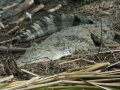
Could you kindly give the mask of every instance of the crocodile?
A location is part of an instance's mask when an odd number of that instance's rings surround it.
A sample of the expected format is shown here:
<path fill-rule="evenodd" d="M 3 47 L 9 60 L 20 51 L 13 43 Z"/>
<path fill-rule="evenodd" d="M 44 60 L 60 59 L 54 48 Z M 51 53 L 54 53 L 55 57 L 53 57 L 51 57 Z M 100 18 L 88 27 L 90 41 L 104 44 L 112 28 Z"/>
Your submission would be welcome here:
<path fill-rule="evenodd" d="M 101 38 L 100 40 L 101 34 L 101 19 L 97 18 L 93 18 L 92 20 L 94 23 L 95 24 L 91 24 L 79 25 L 75 26 L 64 29 L 61 30 L 61 31 L 54 33 L 49 37 L 43 41 L 39 44 L 35 44 L 28 48 L 24 55 L 20 58 L 16 60 L 17 65 L 19 66 L 23 66 L 27 64 L 37 63 L 39 62 L 52 60 L 56 60 L 61 58 L 62 57 L 70 55 L 77 53 L 79 53 L 83 51 L 93 51 L 97 49 L 98 49 L 96 43 L 101 43 Z M 105 20 L 102 20 L 102 41 L 107 44 L 113 43 L 117 43 L 114 41 L 113 41 L 115 34 L 113 29 L 111 25 L 112 24 Z"/>
<path fill-rule="evenodd" d="M 70 14 L 56 13 L 58 14 L 49 15 L 49 17 L 45 17 L 41 19 L 38 21 L 37 21 L 30 26 L 30 28 L 23 33 L 18 36 L 14 37 L 13 42 L 24 42 L 32 40 L 36 38 L 41 37 L 45 35 L 53 34 L 54 33 L 61 30 L 62 29 L 64 29 L 70 27 L 79 25 L 84 24 L 93 24 L 93 20 L 92 22 L 91 19 L 83 16 L 81 15 L 74 15 Z"/>

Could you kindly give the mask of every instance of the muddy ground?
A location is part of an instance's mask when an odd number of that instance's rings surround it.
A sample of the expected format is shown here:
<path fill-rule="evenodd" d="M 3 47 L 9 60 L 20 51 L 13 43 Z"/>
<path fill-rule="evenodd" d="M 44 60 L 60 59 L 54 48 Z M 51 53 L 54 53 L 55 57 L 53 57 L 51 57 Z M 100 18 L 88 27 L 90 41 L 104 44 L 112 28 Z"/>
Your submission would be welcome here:
<path fill-rule="evenodd" d="M 78 13 L 82 15 L 87 16 L 101 17 L 101 19 L 106 19 L 110 21 L 113 25 L 114 30 L 120 32 L 120 0 L 94 0 L 91 2 L 89 2 L 91 0 L 88 0 L 88 2 L 83 2 L 82 0 L 77 0 L 69 1 L 69 2 L 64 0 L 62 1 L 60 0 L 56 2 L 52 2 L 48 4 L 41 10 L 34 15 L 31 21 L 28 19 L 19 24 L 20 27 L 18 31 L 17 32 L 23 28 L 27 29 L 32 23 L 39 19 L 52 13 L 48 13 L 47 9 L 54 7 L 59 4 L 62 4 L 62 8 L 55 12 L 54 13 L 61 13 L 72 14 L 76 14 Z M 71 71 L 69 70 L 73 68 L 81 67 L 94 64 L 94 62 L 108 62 L 108 61 L 112 63 L 116 62 L 115 59 L 116 56 L 116 61 L 120 60 L 120 53 L 118 52 L 113 54 L 109 53 L 105 54 L 101 54 L 100 56 L 96 55 L 90 55 L 92 54 L 86 55 L 87 52 L 83 52 L 83 54 L 81 53 L 74 55 L 62 58 L 62 59 L 55 61 L 44 62 L 30 65 L 28 65 L 24 67 L 21 68 L 23 68 L 30 71 L 35 73 L 39 75 L 51 75 L 67 71 Z M 6 61 L 9 65 L 9 63 L 14 61 L 22 55 L 25 53 L 23 52 L 17 53 L 7 52 L 3 52 L 5 53 L 0 53 L 0 60 L 6 64 L 7 66 Z M 16 47 L 30 47 L 31 43 L 34 42 L 40 43 L 43 40 L 50 36 L 44 36 L 46 37 L 39 38 L 29 42 L 24 43 L 20 43 L 12 44 L 12 42 L 6 44 L 2 44 L 2 45 Z M 15 33 L 5 36 L 5 33 L 9 31 L 12 28 L 16 26 L 14 25 L 10 26 L 5 29 L 2 29 L 0 32 L 0 41 L 3 41 L 11 38 L 14 37 Z M 17 72 L 17 71 L 21 71 L 13 65 L 11 67 L 7 67 L 6 73 L 1 73 L 4 75 L 6 75 L 12 73 L 18 76 L 24 77 L 23 76 L 23 72 L 22 74 Z M 72 63 L 66 64 L 59 64 L 70 60 L 79 59 L 79 58 L 83 58 L 89 60 L 93 61 L 91 62 L 90 62 L 83 60 Z M 110 49 L 115 49 L 120 50 L 120 47 L 115 47 Z M 120 39 L 119 38 L 115 38 L 116 41 L 120 43 Z M 120 67 L 116 67 L 119 68 L 120 68 Z M 24 11 L 23 13 L 25 13 Z M 114 56 L 115 54 L 115 57 Z"/>

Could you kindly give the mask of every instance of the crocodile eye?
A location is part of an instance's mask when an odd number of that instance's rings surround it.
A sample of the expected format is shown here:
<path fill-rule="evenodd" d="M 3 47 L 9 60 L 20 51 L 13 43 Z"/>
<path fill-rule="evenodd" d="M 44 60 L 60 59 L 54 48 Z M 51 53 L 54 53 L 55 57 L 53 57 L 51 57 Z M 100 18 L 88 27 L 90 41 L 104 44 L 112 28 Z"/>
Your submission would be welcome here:
<path fill-rule="evenodd" d="M 93 24 L 94 22 L 90 20 L 89 19 L 89 24 Z"/>

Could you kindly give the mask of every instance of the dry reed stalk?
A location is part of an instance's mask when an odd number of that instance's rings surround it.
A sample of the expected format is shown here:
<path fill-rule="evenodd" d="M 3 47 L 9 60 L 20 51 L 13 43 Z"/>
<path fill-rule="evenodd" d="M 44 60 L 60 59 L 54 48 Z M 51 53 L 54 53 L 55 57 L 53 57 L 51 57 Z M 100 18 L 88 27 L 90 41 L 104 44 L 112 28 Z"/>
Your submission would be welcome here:
<path fill-rule="evenodd" d="M 95 74 L 97 75 L 112 75 L 119 74 L 120 72 L 120 70 L 115 70 L 113 71 L 109 71 L 98 73 Z"/>
<path fill-rule="evenodd" d="M 75 74 L 83 72 L 87 72 L 91 71 L 104 67 L 108 66 L 110 63 L 109 62 L 105 63 L 95 64 L 94 66 L 87 69 L 78 71 L 72 72 L 72 74 Z"/>
<path fill-rule="evenodd" d="M 32 75 L 36 77 L 40 77 L 40 76 L 36 74 L 31 72 L 24 69 L 22 69 L 20 70 L 28 74 Z"/>
<path fill-rule="evenodd" d="M 108 76 L 98 75 L 81 75 L 75 74 L 73 75 L 65 75 L 66 78 L 73 79 L 71 78 L 75 79 L 76 77 L 76 79 L 80 78 L 85 79 L 96 79 L 107 78 L 105 79 L 110 78 L 119 78 L 120 76 L 120 75 L 108 75 L 110 76 L 106 75 Z"/>
<path fill-rule="evenodd" d="M 21 90 L 28 90 L 35 89 L 39 89 L 45 87 L 43 88 L 54 86 L 61 84 L 64 85 L 68 84 L 73 85 L 89 85 L 89 84 L 82 81 L 78 81 L 64 80 L 58 80 L 60 81 L 56 81 L 48 83 L 37 85 L 31 85 L 27 87 L 18 89 Z M 120 84 L 114 83 L 100 83 L 90 82 L 100 86 L 101 85 L 102 86 L 111 87 L 115 87 L 120 89 Z"/>
<path fill-rule="evenodd" d="M 0 83 L 5 82 L 11 80 L 15 79 L 14 78 L 13 74 L 12 76 L 11 74 L 10 76 L 0 79 Z"/>
<path fill-rule="evenodd" d="M 113 82 L 119 82 L 120 80 L 120 78 L 110 78 L 108 79 L 99 79 L 93 80 L 89 80 L 87 81 L 98 82 L 108 83 Z"/>

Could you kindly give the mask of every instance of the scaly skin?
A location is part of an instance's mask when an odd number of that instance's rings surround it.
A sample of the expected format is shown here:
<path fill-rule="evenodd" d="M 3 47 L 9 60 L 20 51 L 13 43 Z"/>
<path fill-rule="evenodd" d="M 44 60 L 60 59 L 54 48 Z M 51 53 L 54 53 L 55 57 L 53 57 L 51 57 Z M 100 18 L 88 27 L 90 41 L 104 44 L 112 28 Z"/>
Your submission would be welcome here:
<path fill-rule="evenodd" d="M 29 29 L 30 30 L 25 30 L 27 31 L 22 34 L 14 38 L 13 42 L 24 42 L 29 41 L 36 38 L 41 37 L 45 35 L 52 34 L 56 32 L 61 30 L 62 29 L 63 29 L 74 26 L 82 24 L 88 24 L 92 23 L 90 24 L 94 23 L 89 19 L 83 16 L 68 15 L 60 14 L 56 14 L 52 15 L 49 15 L 49 17 L 45 17 L 42 19 L 39 20 L 41 21 L 35 21 L 37 22 L 33 23 Z"/>
<path fill-rule="evenodd" d="M 80 52 L 84 50 L 87 51 L 92 51 L 98 48 L 96 46 L 94 43 L 95 42 L 100 43 L 100 39 L 96 37 L 100 37 L 101 35 L 101 27 L 100 20 L 98 19 L 93 19 L 93 22 L 94 20 L 96 24 L 89 25 L 91 24 L 82 25 L 71 27 L 67 29 L 64 29 L 59 32 L 57 32 L 53 34 L 41 43 L 30 47 L 23 56 L 16 61 L 18 65 L 18 66 L 22 66 L 26 64 L 36 63 L 39 62 L 47 60 L 55 60 L 65 56 L 71 55 L 77 52 Z M 107 21 L 103 21 L 102 27 L 103 31 L 103 35 L 102 38 L 105 43 L 109 43 L 113 41 L 115 35 L 113 30 L 111 26 Z M 93 33 L 95 34 L 90 34 Z"/>

